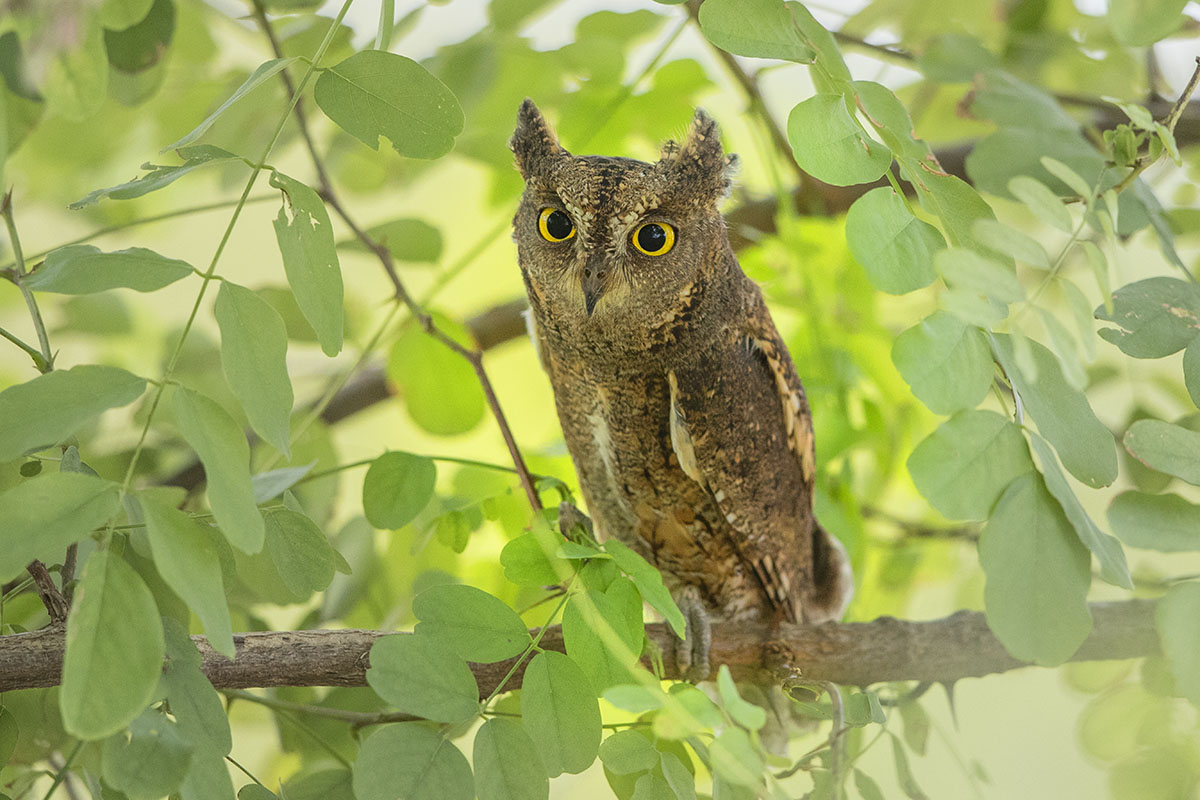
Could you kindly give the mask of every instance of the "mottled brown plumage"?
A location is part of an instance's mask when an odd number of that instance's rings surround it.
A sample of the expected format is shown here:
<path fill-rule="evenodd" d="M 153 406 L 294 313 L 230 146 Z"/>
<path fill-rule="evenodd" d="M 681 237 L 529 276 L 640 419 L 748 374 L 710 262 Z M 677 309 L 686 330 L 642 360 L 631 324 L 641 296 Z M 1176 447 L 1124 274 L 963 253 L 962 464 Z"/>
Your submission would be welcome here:
<path fill-rule="evenodd" d="M 513 223 L 530 309 L 531 330 L 554 389 L 559 418 L 590 512 L 602 536 L 617 536 L 659 567 L 680 605 L 731 620 L 767 618 L 814 622 L 840 617 L 852 588 L 842 548 L 813 518 L 814 441 L 810 414 L 801 383 L 756 284 L 744 275 L 729 245 L 718 205 L 727 192 L 733 157 L 724 156 L 715 122 L 699 111 L 682 145 L 668 142 L 658 163 L 599 156 L 574 157 L 561 147 L 533 102 L 526 100 L 510 145 L 527 186 Z M 658 256 L 639 252 L 632 239 L 647 222 L 674 229 L 674 246 Z M 539 230 L 539 217 L 546 208 L 568 215 L 575 231 L 563 241 L 551 241 Z"/>

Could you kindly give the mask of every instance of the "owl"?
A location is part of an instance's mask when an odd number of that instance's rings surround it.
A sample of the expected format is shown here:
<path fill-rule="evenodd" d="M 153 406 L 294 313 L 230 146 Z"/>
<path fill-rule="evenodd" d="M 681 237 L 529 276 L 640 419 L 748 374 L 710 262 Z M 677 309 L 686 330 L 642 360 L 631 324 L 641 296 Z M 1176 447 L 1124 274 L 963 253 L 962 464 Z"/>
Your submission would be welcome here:
<path fill-rule="evenodd" d="M 513 222 L 519 262 L 530 305 L 530 331 L 553 388 L 557 411 L 587 506 L 601 538 L 617 537 L 659 568 L 687 621 L 686 643 L 675 652 L 682 673 L 696 680 L 707 676 L 710 620 L 816 623 L 841 617 L 853 585 L 844 548 L 814 520 L 814 440 L 810 412 L 797 372 L 756 285 L 742 271 L 729 243 L 718 203 L 727 195 L 736 158 L 724 154 L 715 121 L 698 110 L 682 144 L 668 140 L 657 163 L 607 156 L 574 156 L 562 147 L 533 101 L 522 104 L 510 146 L 526 186 Z"/>

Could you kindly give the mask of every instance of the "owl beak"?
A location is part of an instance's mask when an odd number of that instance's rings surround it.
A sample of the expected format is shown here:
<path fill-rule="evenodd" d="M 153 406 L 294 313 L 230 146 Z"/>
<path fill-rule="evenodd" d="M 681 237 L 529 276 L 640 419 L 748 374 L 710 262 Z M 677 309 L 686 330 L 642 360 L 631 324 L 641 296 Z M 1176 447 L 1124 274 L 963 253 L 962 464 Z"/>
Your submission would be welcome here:
<path fill-rule="evenodd" d="M 581 281 L 581 286 L 584 297 L 586 313 L 588 317 L 592 316 L 594 310 L 601 296 L 604 292 L 604 271 L 590 261 L 585 267 Z"/>

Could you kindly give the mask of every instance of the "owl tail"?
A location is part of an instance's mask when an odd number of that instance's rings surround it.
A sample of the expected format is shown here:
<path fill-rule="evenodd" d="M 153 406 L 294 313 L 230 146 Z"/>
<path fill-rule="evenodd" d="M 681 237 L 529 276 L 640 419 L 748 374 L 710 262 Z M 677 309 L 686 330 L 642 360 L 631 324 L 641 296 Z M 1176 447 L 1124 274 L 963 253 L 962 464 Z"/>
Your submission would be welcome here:
<path fill-rule="evenodd" d="M 813 587 L 809 602 L 805 604 L 805 623 L 812 624 L 840 620 L 852 597 L 854 588 L 853 577 L 848 556 L 842 543 L 822 528 L 819 523 L 814 523 L 812 550 L 813 556 Z"/>

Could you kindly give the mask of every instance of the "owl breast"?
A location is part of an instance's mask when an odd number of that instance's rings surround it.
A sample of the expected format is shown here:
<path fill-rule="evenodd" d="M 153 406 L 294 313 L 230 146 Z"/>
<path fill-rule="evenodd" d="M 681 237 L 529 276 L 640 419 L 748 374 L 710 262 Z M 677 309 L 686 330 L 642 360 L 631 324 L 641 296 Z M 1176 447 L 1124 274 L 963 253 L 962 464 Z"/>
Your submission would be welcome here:
<path fill-rule="evenodd" d="M 575 463 L 584 497 L 601 537 L 617 537 L 659 568 L 671 593 L 696 592 L 712 614 L 727 620 L 753 619 L 768 614 L 769 604 L 738 552 L 724 516 L 687 457 L 690 435 L 672 405 L 669 373 L 659 368 L 585 364 L 573 359 L 559 359 L 551 352 L 547 360 L 566 443 Z"/>

